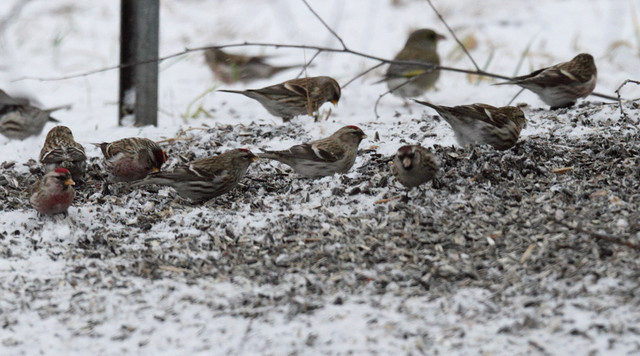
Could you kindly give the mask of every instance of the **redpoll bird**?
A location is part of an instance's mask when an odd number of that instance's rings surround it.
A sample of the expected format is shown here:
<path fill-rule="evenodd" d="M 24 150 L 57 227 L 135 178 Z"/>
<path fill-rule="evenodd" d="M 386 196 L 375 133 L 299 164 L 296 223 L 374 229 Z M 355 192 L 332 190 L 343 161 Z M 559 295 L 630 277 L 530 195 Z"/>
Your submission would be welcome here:
<path fill-rule="evenodd" d="M 64 168 L 57 168 L 52 171 L 47 173 L 43 178 L 32 187 L 32 194 L 30 198 L 31 205 L 41 214 L 48 215 L 58 214 L 61 213 L 67 216 L 67 210 L 74 198 L 75 193 L 73 188 L 74 182 L 69 171 Z"/>
<path fill-rule="evenodd" d="M 539 98 L 553 109 L 572 106 L 578 98 L 584 98 L 591 94 L 595 88 L 597 77 L 597 69 L 592 56 L 586 53 L 582 53 L 573 58 L 571 61 L 562 63 L 535 71 L 527 75 L 516 77 L 509 81 L 501 83 L 497 83 L 497 85 L 510 84 L 516 84 L 537 94 Z"/>
<path fill-rule="evenodd" d="M 49 131 L 45 140 L 44 145 L 40 153 L 40 161 L 45 167 L 45 172 L 51 171 L 58 167 L 66 168 L 70 171 L 74 180 L 81 181 L 86 168 L 86 156 L 83 146 L 76 142 L 70 129 L 65 126 L 56 126 Z"/>
<path fill-rule="evenodd" d="M 315 178 L 332 175 L 335 173 L 346 173 L 353 165 L 355 161 L 359 144 L 366 136 L 362 130 L 355 126 L 345 126 L 326 138 L 293 146 L 287 150 L 281 151 L 266 151 L 257 155 L 261 158 L 274 159 L 291 167 L 299 174 L 308 178 Z"/>
<path fill-rule="evenodd" d="M 330 102 L 336 105 L 340 98 L 341 94 L 341 90 L 339 85 L 334 79 L 327 76 L 319 76 L 289 80 L 279 84 L 259 89 L 252 89 L 243 91 L 225 90 L 217 90 L 223 92 L 242 94 L 261 103 L 266 110 L 274 116 L 281 117 L 284 121 L 288 121 L 294 117 L 300 115 L 308 114 L 310 117 L 315 112 L 326 102 Z"/>
<path fill-rule="evenodd" d="M 524 114 L 519 108 L 511 106 L 495 107 L 484 104 L 476 104 L 451 107 L 437 105 L 413 99 L 416 102 L 428 106 L 436 110 L 444 120 L 448 122 L 454 131 L 455 137 L 459 145 L 464 146 L 468 144 L 488 144 L 499 150 L 505 150 L 510 148 L 515 145 L 518 139 L 522 128 L 526 126 L 527 119 Z"/>
<path fill-rule="evenodd" d="M 151 172 L 158 172 L 167 159 L 166 152 L 156 143 L 148 139 L 134 137 L 132 138 L 126 138 L 110 143 L 101 143 L 99 146 L 105 158 L 107 171 L 114 177 L 116 181 L 127 182 L 143 179 Z"/>
<path fill-rule="evenodd" d="M 419 145 L 406 145 L 399 148 L 391 164 L 391 172 L 398 180 L 402 184 L 408 188 L 412 188 L 432 180 L 434 178 L 439 166 L 436 159 L 429 150 Z"/>
<path fill-rule="evenodd" d="M 431 69 L 421 66 L 406 64 L 401 64 L 391 63 L 384 78 L 390 91 L 395 95 L 405 98 L 410 97 L 416 97 L 421 95 L 434 86 L 439 76 L 440 71 L 436 69 Z M 403 49 L 395 56 L 394 60 L 399 61 L 409 61 L 422 62 L 436 65 L 440 65 L 440 60 L 437 50 L 437 42 L 446 38 L 430 29 L 420 29 L 411 33 Z"/>
<path fill-rule="evenodd" d="M 282 71 L 302 66 L 299 65 L 285 66 L 272 66 L 266 62 L 266 56 L 247 56 L 227 53 L 220 49 L 216 48 L 211 48 L 204 52 L 206 63 L 217 78 L 229 84 L 239 81 L 246 82 L 258 79 L 266 79 Z"/>
<path fill-rule="evenodd" d="M 53 122 L 59 122 L 50 116 L 50 113 L 60 108 L 54 108 L 47 110 L 42 110 L 30 105 L 28 99 L 20 98 L 14 98 L 5 93 L 4 91 L 0 90 L 0 133 L 8 138 L 22 140 L 30 136 L 36 136 L 40 134 L 44 126 L 48 121 Z"/>
<path fill-rule="evenodd" d="M 163 172 L 153 173 L 131 186 L 136 186 L 153 184 L 169 186 L 173 187 L 179 195 L 196 203 L 203 202 L 228 192 L 235 187 L 244 176 L 251 162 L 255 161 L 258 157 L 246 149 L 234 149 L 219 155 L 193 161 L 187 165 L 181 166 L 170 172 Z"/>

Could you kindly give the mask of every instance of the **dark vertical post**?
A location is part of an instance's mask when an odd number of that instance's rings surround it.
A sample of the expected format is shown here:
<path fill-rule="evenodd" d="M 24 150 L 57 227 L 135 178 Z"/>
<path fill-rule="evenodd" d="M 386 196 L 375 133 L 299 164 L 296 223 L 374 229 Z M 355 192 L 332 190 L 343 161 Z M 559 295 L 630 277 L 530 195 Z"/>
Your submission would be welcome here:
<path fill-rule="evenodd" d="M 158 62 L 154 61 L 146 64 L 136 65 L 126 65 L 143 61 L 157 59 L 159 52 L 159 0 L 121 0 L 121 45 L 120 62 L 122 66 L 120 70 L 119 101 L 119 125 L 130 124 L 129 117 L 133 115 L 136 126 L 157 125 L 158 97 Z"/>

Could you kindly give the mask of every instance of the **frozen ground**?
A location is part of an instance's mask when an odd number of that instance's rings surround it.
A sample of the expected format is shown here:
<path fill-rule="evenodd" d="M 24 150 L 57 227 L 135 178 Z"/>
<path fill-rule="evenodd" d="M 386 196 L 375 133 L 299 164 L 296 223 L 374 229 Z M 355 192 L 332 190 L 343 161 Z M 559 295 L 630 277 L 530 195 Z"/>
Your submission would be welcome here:
<path fill-rule="evenodd" d="M 117 71 L 58 81 L 14 80 L 21 78 L 49 78 L 85 72 L 118 63 L 119 1 L 31 1 L 1 29 L 0 85 L 9 93 L 31 93 L 46 107 L 72 103 L 72 110 L 56 113 L 91 156 L 90 183 L 79 194 L 67 220 L 37 218 L 23 189 L 37 178 L 36 159 L 45 135 L 18 142 L 0 137 L 0 291 L 0 354 L 365 354 L 626 354 L 640 352 L 639 252 L 560 225 L 557 220 L 640 244 L 640 165 L 636 105 L 625 105 L 631 120 L 621 120 L 617 106 L 592 98 L 569 110 L 549 111 L 529 92 L 519 96 L 530 122 L 518 146 L 503 153 L 480 147 L 473 151 L 456 147 L 447 124 L 432 118 L 433 112 L 391 97 L 382 98 L 377 119 L 372 106 L 385 86 L 374 84 L 382 69 L 347 87 L 328 120 L 319 122 L 301 116 L 285 126 L 247 98 L 219 93 L 196 99 L 212 86 L 223 86 L 212 78 L 198 52 L 161 63 L 159 127 L 120 128 L 116 120 Z M 634 25 L 640 5 L 639 1 L 476 1 L 434 1 L 460 37 L 474 36 L 473 57 L 490 71 L 512 76 L 527 45 L 532 44 L 518 74 L 568 59 L 580 51 L 594 54 L 599 71 L 597 91 L 609 94 L 626 78 L 640 79 L 639 46 Z M 100 152 L 89 143 L 136 135 L 155 139 L 182 138 L 166 145 L 173 164 L 233 148 L 285 147 L 299 141 L 323 136 L 346 124 L 357 124 L 369 134 L 354 168 L 348 174 L 309 182 L 272 163 L 255 164 L 240 188 L 204 206 L 184 206 L 170 189 L 125 191 L 115 197 L 100 194 Z M 336 45 L 336 41 L 298 0 L 184 1 L 162 1 L 162 55 L 197 46 L 252 41 Z M 400 49 L 409 30 L 426 26 L 447 33 L 424 1 L 335 1 L 310 1 L 314 7 L 353 49 L 388 58 Z M 388 176 L 386 159 L 405 141 L 432 147 L 443 164 L 436 183 L 410 193 L 410 199 L 388 199 L 405 194 Z M 517 90 L 455 73 L 442 73 L 437 89 L 426 96 L 431 101 L 450 105 L 480 102 L 504 106 Z M 373 62 L 343 54 L 320 55 L 308 75 L 330 74 L 343 84 Z M 249 47 L 244 52 L 274 54 L 273 62 L 300 63 L 313 52 Z M 444 65 L 471 68 L 450 37 L 439 49 Z M 291 78 L 293 71 L 267 81 L 253 82 L 251 88 Z M 638 88 L 629 85 L 622 93 L 627 97 L 640 97 Z M 0 3 L 1 22 L 15 0 Z"/>

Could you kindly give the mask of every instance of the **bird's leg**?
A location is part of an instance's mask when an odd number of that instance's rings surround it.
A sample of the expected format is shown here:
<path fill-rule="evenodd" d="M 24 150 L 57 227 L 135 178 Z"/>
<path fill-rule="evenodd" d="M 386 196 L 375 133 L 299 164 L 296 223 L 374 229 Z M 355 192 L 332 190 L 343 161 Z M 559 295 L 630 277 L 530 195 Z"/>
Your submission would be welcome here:
<path fill-rule="evenodd" d="M 105 180 L 103 183 L 102 187 L 102 191 L 101 192 L 103 196 L 110 195 L 111 193 L 109 187 L 110 183 Z"/>

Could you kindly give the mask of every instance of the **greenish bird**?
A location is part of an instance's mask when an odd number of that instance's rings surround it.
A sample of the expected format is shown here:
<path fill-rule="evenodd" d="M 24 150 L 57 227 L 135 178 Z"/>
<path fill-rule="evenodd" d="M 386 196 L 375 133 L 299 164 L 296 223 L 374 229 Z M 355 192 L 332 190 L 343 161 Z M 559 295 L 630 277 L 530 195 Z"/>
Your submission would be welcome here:
<path fill-rule="evenodd" d="M 404 98 L 408 98 L 420 96 L 434 86 L 439 76 L 440 71 L 436 69 L 430 69 L 422 66 L 409 64 L 391 63 L 383 80 L 386 81 L 389 89 L 393 94 Z M 411 61 L 428 63 L 436 65 L 440 65 L 440 58 L 437 52 L 437 42 L 446 38 L 430 29 L 420 29 L 411 33 L 403 49 L 395 56 L 394 61 Z"/>

